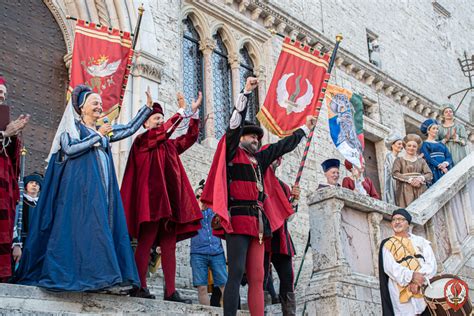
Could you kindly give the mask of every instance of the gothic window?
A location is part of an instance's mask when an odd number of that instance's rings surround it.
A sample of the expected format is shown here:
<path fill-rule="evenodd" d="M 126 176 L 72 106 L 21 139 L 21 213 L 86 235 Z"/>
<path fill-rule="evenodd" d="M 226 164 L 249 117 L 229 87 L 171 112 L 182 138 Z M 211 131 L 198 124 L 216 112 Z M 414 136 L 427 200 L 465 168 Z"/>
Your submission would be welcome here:
<path fill-rule="evenodd" d="M 240 67 L 240 85 L 242 89 L 245 87 L 246 80 L 249 76 L 253 76 L 254 72 L 254 65 L 248 51 L 246 47 L 243 47 L 240 51 L 240 58 L 241 62 Z M 256 114 L 258 111 L 259 102 L 258 101 L 258 91 L 256 90 L 251 94 L 251 98 L 249 101 L 249 107 L 247 113 L 246 119 L 256 123 Z"/>
<path fill-rule="evenodd" d="M 199 91 L 203 91 L 203 59 L 201 51 L 199 49 L 199 35 L 188 16 L 183 22 L 183 42 L 182 46 L 183 52 L 183 89 L 185 98 L 188 105 L 190 106 L 193 99 L 196 99 Z M 199 136 L 198 140 L 199 142 L 204 139 L 204 114 L 205 108 L 204 104 L 205 100 L 204 99 L 200 109 L 200 115 L 201 123 Z"/>
<path fill-rule="evenodd" d="M 232 106 L 232 86 L 231 71 L 228 59 L 228 53 L 223 41 L 219 33 L 216 33 L 213 37 L 216 43 L 216 47 L 213 52 L 212 57 L 212 67 L 213 89 L 214 110 L 215 130 L 215 135 L 217 139 L 220 139 L 225 132 L 229 122 Z"/>

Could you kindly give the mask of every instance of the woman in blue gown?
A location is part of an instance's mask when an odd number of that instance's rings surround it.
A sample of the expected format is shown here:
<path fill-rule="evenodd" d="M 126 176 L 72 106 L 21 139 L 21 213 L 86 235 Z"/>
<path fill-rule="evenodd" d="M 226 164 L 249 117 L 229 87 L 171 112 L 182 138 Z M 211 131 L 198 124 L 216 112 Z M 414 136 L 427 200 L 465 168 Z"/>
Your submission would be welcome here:
<path fill-rule="evenodd" d="M 151 113 L 152 99 L 147 90 L 147 103 L 127 125 L 116 125 L 104 124 L 98 129 L 96 124 L 102 113 L 102 98 L 86 86 L 79 86 L 74 89 L 71 100 L 65 111 L 53 144 L 44 182 L 44 189 L 38 203 L 37 210 L 33 216 L 30 231 L 17 274 L 18 284 L 33 285 L 56 291 L 96 291 L 118 286 L 140 285 L 127 228 L 109 143 L 121 140 L 134 134 Z"/>
<path fill-rule="evenodd" d="M 433 178 L 431 185 L 438 181 L 448 170 L 452 168 L 453 164 L 452 158 L 450 153 L 446 146 L 442 143 L 437 141 L 436 140 L 438 136 L 439 124 L 436 120 L 432 119 L 428 119 L 420 126 L 420 130 L 423 134 L 427 135 L 427 139 L 423 143 L 420 150 L 422 154 L 433 174 Z"/>

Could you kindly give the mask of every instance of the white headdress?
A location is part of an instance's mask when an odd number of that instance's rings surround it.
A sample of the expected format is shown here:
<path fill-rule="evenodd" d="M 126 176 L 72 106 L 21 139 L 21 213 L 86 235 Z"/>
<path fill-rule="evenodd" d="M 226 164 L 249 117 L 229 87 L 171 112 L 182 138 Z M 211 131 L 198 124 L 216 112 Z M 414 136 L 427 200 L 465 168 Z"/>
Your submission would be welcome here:
<path fill-rule="evenodd" d="M 78 129 L 77 129 L 75 121 L 80 119 L 72 104 L 71 98 L 68 103 L 66 107 L 59 125 L 54 138 L 48 157 L 46 160 L 47 163 L 51 158 L 51 156 L 59 151 L 61 147 L 60 140 L 61 136 L 64 132 L 68 133 L 71 139 L 78 139 L 80 138 Z"/>

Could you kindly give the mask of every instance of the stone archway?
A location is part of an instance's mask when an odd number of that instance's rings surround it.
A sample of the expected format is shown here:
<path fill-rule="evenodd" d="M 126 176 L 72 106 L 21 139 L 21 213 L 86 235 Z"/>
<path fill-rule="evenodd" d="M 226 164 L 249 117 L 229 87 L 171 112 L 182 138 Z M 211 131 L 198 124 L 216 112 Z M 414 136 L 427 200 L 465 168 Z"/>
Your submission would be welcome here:
<path fill-rule="evenodd" d="M 30 123 L 24 132 L 23 139 L 28 151 L 26 163 L 26 172 L 38 171 L 43 173 L 46 165 L 45 160 L 49 152 L 54 135 L 61 118 L 65 104 L 68 75 L 63 58 L 67 52 L 63 35 L 56 21 L 48 7 L 41 1 L 4 1 L 0 6 L 0 55 L 2 59 L 0 63 L 0 73 L 6 77 L 8 93 L 7 102 L 11 107 L 12 118 L 16 118 L 21 113 L 29 113 L 31 117 Z"/>

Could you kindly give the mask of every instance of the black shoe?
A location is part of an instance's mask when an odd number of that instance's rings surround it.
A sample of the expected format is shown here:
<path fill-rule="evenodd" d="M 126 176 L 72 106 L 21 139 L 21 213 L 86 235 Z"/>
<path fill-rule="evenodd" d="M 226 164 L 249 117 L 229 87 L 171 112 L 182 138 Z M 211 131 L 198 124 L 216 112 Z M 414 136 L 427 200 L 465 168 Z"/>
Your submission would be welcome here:
<path fill-rule="evenodd" d="M 130 293 L 130 296 L 133 297 L 145 298 L 150 299 L 154 299 L 156 298 L 155 295 L 152 295 L 147 288 L 143 288 L 139 287 L 141 288 L 133 288 Z"/>
<path fill-rule="evenodd" d="M 284 296 L 280 296 L 282 311 L 283 316 L 296 316 L 296 300 L 295 295 L 293 292 L 289 292 Z"/>
<path fill-rule="evenodd" d="M 165 297 L 164 300 L 188 304 L 192 304 L 192 300 L 188 299 L 184 299 L 180 297 L 179 293 L 176 290 L 173 294 L 168 297 Z"/>
<path fill-rule="evenodd" d="M 272 305 L 279 304 L 281 303 L 280 298 L 277 296 L 271 298 L 271 303 Z"/>

